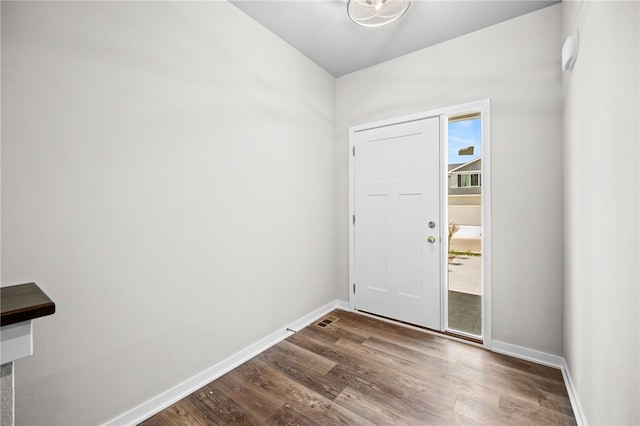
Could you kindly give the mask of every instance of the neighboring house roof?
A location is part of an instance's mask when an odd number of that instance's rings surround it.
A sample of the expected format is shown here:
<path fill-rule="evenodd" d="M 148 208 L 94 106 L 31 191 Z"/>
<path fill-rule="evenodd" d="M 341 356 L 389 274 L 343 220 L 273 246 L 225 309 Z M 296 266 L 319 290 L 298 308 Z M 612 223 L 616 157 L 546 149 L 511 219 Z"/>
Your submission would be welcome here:
<path fill-rule="evenodd" d="M 451 164 L 450 163 L 448 172 L 451 173 L 457 171 L 463 171 L 462 169 L 472 170 L 476 171 L 474 170 L 480 171 L 481 169 L 481 157 L 472 160 L 466 163 L 460 164 Z M 477 168 L 473 169 L 469 168 L 471 167 L 468 167 L 472 165 L 478 161 Z"/>

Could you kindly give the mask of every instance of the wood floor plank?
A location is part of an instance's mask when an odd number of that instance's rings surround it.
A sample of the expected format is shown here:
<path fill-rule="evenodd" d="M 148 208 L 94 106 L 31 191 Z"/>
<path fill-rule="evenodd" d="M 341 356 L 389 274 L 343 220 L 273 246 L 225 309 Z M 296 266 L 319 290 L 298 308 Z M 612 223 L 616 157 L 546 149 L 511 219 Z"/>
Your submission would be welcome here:
<path fill-rule="evenodd" d="M 370 349 L 363 347 L 360 351 L 360 346 L 347 342 L 339 341 L 332 345 L 317 341 L 304 336 L 296 336 L 295 342 L 328 358 L 339 364 L 327 374 L 335 380 L 340 380 L 353 375 L 359 386 L 366 382 L 372 391 L 376 390 L 389 397 L 411 399 L 411 395 L 419 394 L 426 397 L 424 393 L 433 391 L 434 387 L 428 385 L 423 381 L 414 377 L 415 372 L 406 366 L 402 368 L 400 364 L 403 360 L 394 360 L 385 355 L 381 356 Z M 448 383 L 442 379 L 442 384 L 428 401 L 452 407 L 455 400 L 455 394 L 447 387 Z M 351 374 L 343 377 L 339 373 L 347 372 Z M 346 384 L 355 388 L 355 384 L 345 381 Z"/>
<path fill-rule="evenodd" d="M 425 353 L 427 355 L 438 357 L 446 361 L 453 359 L 459 362 L 464 359 L 465 355 L 471 355 L 474 359 L 478 357 L 476 347 L 468 344 L 450 340 L 421 331 L 399 326 L 362 316 L 365 320 L 362 324 L 358 324 L 357 314 L 353 314 L 357 318 L 348 318 L 345 323 L 351 322 L 357 327 L 369 333 L 369 335 L 394 344 Z M 442 340 L 446 340 L 445 344 Z"/>
<path fill-rule="evenodd" d="M 503 424 L 510 419 L 500 412 L 499 403 L 500 393 L 495 391 L 480 392 L 474 391 L 466 392 L 464 391 L 459 393 L 455 404 L 454 411 L 455 412 L 477 421 L 481 421 L 485 424 Z"/>
<path fill-rule="evenodd" d="M 274 403 L 265 399 L 253 392 L 245 386 L 237 383 L 227 375 L 212 382 L 211 385 L 215 385 L 221 391 L 234 400 L 238 405 L 243 407 L 248 411 L 254 414 L 259 423 L 264 424 L 271 417 L 272 413 L 277 412 L 284 404 L 284 402 L 278 402 Z"/>
<path fill-rule="evenodd" d="M 293 358 L 298 364 L 305 364 L 307 368 L 312 370 L 320 374 L 325 374 L 333 368 L 336 364 L 336 363 L 307 350 L 299 347 L 285 340 L 271 348 L 286 357 Z"/>
<path fill-rule="evenodd" d="M 258 362 L 260 354 L 257 357 L 241 365 L 224 376 L 244 387 L 252 394 L 266 401 L 272 406 L 280 408 L 288 402 L 286 391 L 281 389 L 281 385 L 278 381 L 274 381 L 272 376 L 262 364 Z"/>
<path fill-rule="evenodd" d="M 292 344 L 286 344 L 281 347 L 274 347 L 265 352 L 261 356 L 289 378 L 330 400 L 334 400 L 340 392 L 344 389 L 344 385 L 338 382 L 330 380 L 325 374 L 337 364 L 322 358 L 323 362 L 314 362 L 312 357 L 305 357 L 307 351 Z M 301 353 L 304 358 L 297 359 L 296 355 L 300 356 Z M 330 367 L 326 368 L 327 363 Z"/>
<path fill-rule="evenodd" d="M 541 396 L 538 389 L 544 389 L 545 401 L 549 406 L 559 394 L 564 402 L 568 399 L 564 385 L 559 379 L 561 375 L 554 380 L 550 379 L 551 375 L 547 373 L 543 376 L 534 375 L 530 369 L 517 370 L 512 364 L 507 367 L 489 362 L 469 364 L 465 362 L 453 364 L 443 364 L 421 352 L 373 337 L 366 340 L 363 345 L 381 350 L 391 355 L 398 356 L 422 366 L 417 372 L 427 372 L 432 378 L 440 372 L 446 372 L 448 382 L 456 382 L 456 378 L 465 381 L 474 378 L 479 374 L 484 375 L 490 372 L 493 378 L 487 382 L 486 390 L 492 389 L 500 391 L 511 392 L 513 396 L 527 400 L 531 403 L 535 404 L 539 403 Z M 430 367 L 435 367 L 439 372 L 427 371 L 424 363 L 428 363 Z M 525 363 L 525 367 L 532 363 Z M 553 370 L 547 366 L 543 368 Z M 567 408 L 559 406 L 561 410 Z"/>
<path fill-rule="evenodd" d="M 282 426 L 301 425 L 312 425 L 316 423 L 313 420 L 291 409 L 291 406 L 288 404 L 284 404 L 283 406 L 271 414 L 264 424 L 269 426 L 274 425 Z"/>
<path fill-rule="evenodd" d="M 443 372 L 448 371 L 438 365 L 434 366 L 430 361 L 439 361 L 432 358 L 421 360 L 417 359 L 412 363 L 397 356 L 362 345 L 354 345 L 348 342 L 338 341 L 335 345 L 345 356 L 349 354 L 362 360 L 367 360 L 374 368 L 376 372 L 368 372 L 369 377 L 375 378 L 381 383 L 398 386 L 402 397 L 409 397 L 403 393 L 419 394 L 427 396 L 429 401 L 436 401 L 440 405 L 452 409 L 455 402 L 456 391 L 464 384 L 464 380 L 457 380 L 458 377 L 462 377 L 464 373 L 453 374 L 453 369 L 448 370 L 452 373 L 448 376 Z M 353 369 L 354 372 L 361 369 Z"/>
<path fill-rule="evenodd" d="M 498 354 L 470 345 L 352 312 L 336 311 L 329 314 L 334 321 L 325 328 L 312 324 L 142 423 L 146 426 L 259 424 L 288 425 L 514 425 L 552 424 L 575 425 L 575 420 L 562 376 L 558 370 Z"/>
<path fill-rule="evenodd" d="M 238 404 L 232 399 L 219 390 L 216 385 L 213 383 L 202 388 L 198 391 L 191 395 L 190 400 L 201 416 L 205 418 L 212 424 L 225 425 L 241 425 L 252 426 L 260 423 L 256 417 L 242 406 Z"/>
<path fill-rule="evenodd" d="M 563 395 L 557 395 L 551 394 L 544 392 L 539 392 L 538 403 L 541 406 L 550 409 L 568 416 L 573 416 L 573 410 L 571 406 L 569 398 L 567 392 Z"/>
<path fill-rule="evenodd" d="M 274 369 L 269 368 L 268 361 L 260 359 L 254 361 L 263 367 L 265 374 L 270 376 L 271 381 L 279 384 L 279 389 L 274 389 L 274 391 L 285 395 L 287 399 L 287 407 L 305 416 L 315 420 L 316 424 L 372 424 L 357 415 L 334 403 L 330 400 L 310 389 L 290 379 L 280 372 Z"/>
<path fill-rule="evenodd" d="M 347 386 L 336 399 L 335 403 L 344 407 L 366 419 L 378 425 L 396 425 L 401 423 L 401 418 L 383 407 L 365 393 L 358 391 Z"/>
<path fill-rule="evenodd" d="M 505 394 L 501 394 L 499 404 L 500 411 L 508 416 L 513 423 L 532 425 L 552 425 L 563 424 L 576 425 L 574 416 L 567 416 L 558 412 L 541 407 L 537 409 L 527 404 L 523 404 L 522 401 Z"/>
<path fill-rule="evenodd" d="M 144 422 L 145 426 L 183 425 L 205 426 L 210 425 L 210 422 L 201 414 L 199 409 L 193 405 L 189 397 L 187 397 L 160 412 Z"/>
<path fill-rule="evenodd" d="M 401 419 L 401 423 L 430 424 L 451 424 L 453 416 L 453 410 L 444 406 L 440 406 L 438 402 L 420 394 L 415 395 L 390 379 L 386 385 L 376 379 L 372 380 L 368 377 L 343 368 L 339 364 L 329 374 L 346 383 L 348 387 L 357 391 L 362 395 L 365 395 L 370 404 L 375 404 L 383 410 Z"/>
<path fill-rule="evenodd" d="M 352 357 L 344 354 L 335 348 L 335 342 L 327 342 L 317 338 L 316 331 L 305 329 L 288 338 L 288 341 L 300 347 L 315 353 L 338 364 L 349 366 L 357 367 L 360 363 Z"/>

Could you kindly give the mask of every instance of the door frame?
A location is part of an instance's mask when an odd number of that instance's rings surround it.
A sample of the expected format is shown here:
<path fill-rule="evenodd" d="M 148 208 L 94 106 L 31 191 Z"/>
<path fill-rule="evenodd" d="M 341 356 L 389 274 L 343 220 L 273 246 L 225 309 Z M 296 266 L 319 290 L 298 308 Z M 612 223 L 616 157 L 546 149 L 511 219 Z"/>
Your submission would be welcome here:
<path fill-rule="evenodd" d="M 356 132 L 439 116 L 440 122 L 440 158 L 441 188 L 440 193 L 441 221 L 447 217 L 447 194 L 444 190 L 444 186 L 447 181 L 446 153 L 448 117 L 466 113 L 480 111 L 482 120 L 482 175 L 483 182 L 481 199 L 482 203 L 482 276 L 483 280 L 482 301 L 482 320 L 483 348 L 492 349 L 491 304 L 491 172 L 490 107 L 490 98 L 441 108 L 424 112 L 349 127 L 349 146 L 348 150 L 349 166 L 349 214 L 348 218 L 349 236 L 349 280 L 348 284 L 349 308 L 355 311 L 353 287 L 355 283 L 355 235 L 353 221 L 355 213 L 355 160 L 354 153 Z M 440 275 L 441 299 L 441 332 L 446 331 L 447 324 L 446 311 L 446 297 L 448 289 L 445 271 L 447 267 L 448 252 L 446 244 L 441 244 L 441 271 Z"/>

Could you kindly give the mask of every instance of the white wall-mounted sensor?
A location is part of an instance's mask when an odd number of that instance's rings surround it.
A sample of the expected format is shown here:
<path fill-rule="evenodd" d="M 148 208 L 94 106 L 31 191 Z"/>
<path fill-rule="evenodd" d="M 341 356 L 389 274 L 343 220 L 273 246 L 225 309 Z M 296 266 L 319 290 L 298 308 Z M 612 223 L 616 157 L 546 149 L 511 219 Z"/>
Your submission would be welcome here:
<path fill-rule="evenodd" d="M 570 35 L 566 40 L 563 46 L 562 51 L 562 70 L 571 70 L 573 67 L 576 59 L 577 53 L 577 39 L 575 35 Z"/>

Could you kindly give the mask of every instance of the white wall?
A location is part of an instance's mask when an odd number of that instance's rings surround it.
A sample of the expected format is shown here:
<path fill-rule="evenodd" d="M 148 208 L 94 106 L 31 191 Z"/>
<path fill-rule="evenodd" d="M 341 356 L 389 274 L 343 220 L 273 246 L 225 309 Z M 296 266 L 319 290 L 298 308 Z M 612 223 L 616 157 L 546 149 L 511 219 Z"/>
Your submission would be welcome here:
<path fill-rule="evenodd" d="M 2 285 L 36 281 L 57 303 L 57 314 L 34 322 L 35 355 L 16 363 L 17 424 L 97 424 L 107 420 L 164 391 L 335 298 L 334 217 L 326 213 L 334 210 L 335 79 L 227 2 L 124 3 L 2 2 Z"/>
<path fill-rule="evenodd" d="M 338 239 L 338 280 L 340 299 L 347 299 L 348 268 L 348 127 L 491 97 L 492 201 L 493 339 L 557 355 L 562 355 L 563 258 L 562 229 L 562 135 L 561 82 L 559 59 L 561 20 L 561 6 L 555 5 L 337 79 L 337 177 L 339 234 Z"/>
<path fill-rule="evenodd" d="M 640 19 L 639 2 L 564 2 L 564 36 L 578 34 L 578 55 L 573 71 L 564 73 L 565 156 L 565 255 L 566 261 L 565 318 L 565 356 L 588 424 L 640 424 L 640 388 L 639 213 L 639 131 Z"/>

